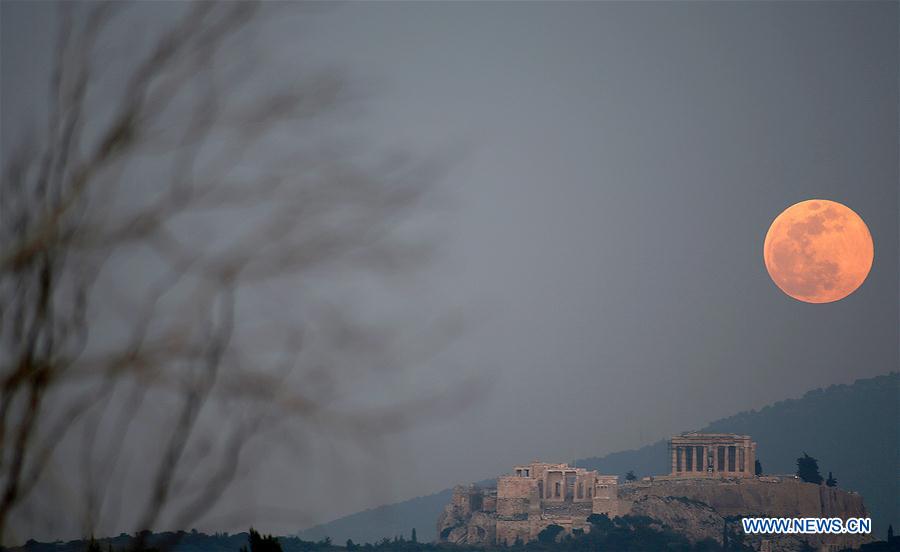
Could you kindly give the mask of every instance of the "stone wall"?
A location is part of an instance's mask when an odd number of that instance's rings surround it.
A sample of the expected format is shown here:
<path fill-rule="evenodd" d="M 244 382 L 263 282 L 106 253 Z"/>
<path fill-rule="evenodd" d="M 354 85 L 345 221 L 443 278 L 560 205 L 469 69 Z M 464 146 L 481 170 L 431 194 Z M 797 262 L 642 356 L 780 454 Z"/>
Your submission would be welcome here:
<path fill-rule="evenodd" d="M 483 499 L 482 510 L 486 512 L 496 512 L 497 508 L 497 495 L 488 495 L 486 494 Z"/>
<path fill-rule="evenodd" d="M 471 484 L 470 486 L 458 486 L 454 487 L 451 502 L 451 506 L 458 511 L 461 516 L 468 516 L 475 512 L 482 510 L 483 504 L 483 495 L 481 490 Z"/>
<path fill-rule="evenodd" d="M 621 487 L 619 496 L 623 509 L 620 515 L 630 512 L 630 503 L 644 495 L 684 497 L 708 504 L 723 516 L 756 515 L 764 512 L 767 516 L 784 517 L 804 516 L 825 517 L 867 517 L 867 513 L 861 496 L 836 488 L 806 483 L 789 476 L 784 478 L 717 480 L 709 479 L 687 480 L 655 480 L 649 484 L 627 485 Z"/>
<path fill-rule="evenodd" d="M 497 498 L 497 511 L 498 518 L 505 519 L 523 519 L 527 518 L 529 511 L 529 500 L 526 498 Z"/>
<path fill-rule="evenodd" d="M 606 514 L 611 518 L 620 515 L 619 499 L 615 498 L 594 497 L 592 505 L 592 513 L 601 514 Z"/>
<path fill-rule="evenodd" d="M 512 545 L 518 540 L 524 543 L 531 540 L 531 523 L 527 520 L 497 520 L 496 525 L 496 544 Z"/>
<path fill-rule="evenodd" d="M 527 499 L 530 495 L 536 483 L 535 479 L 512 476 L 502 476 L 498 478 L 497 487 L 497 495 L 498 499 L 507 498 L 522 498 Z"/>
<path fill-rule="evenodd" d="M 513 543 L 519 538 L 523 543 L 536 539 L 540 532 L 549 525 L 556 524 L 564 528 L 563 534 L 570 534 L 574 530 L 589 531 L 589 525 L 585 520 L 594 512 L 615 516 L 618 511 L 616 490 L 618 477 L 600 475 L 595 471 L 558 464 L 533 462 L 527 465 L 515 466 L 514 474 L 498 477 L 496 489 L 480 489 L 473 486 L 455 488 L 451 501 L 437 522 L 440 540 L 460 544 L 480 544 Z M 555 492 L 558 483 L 559 495 Z"/>
<path fill-rule="evenodd" d="M 711 539 L 721 543 L 724 528 L 735 539 L 742 540 L 754 550 L 768 549 L 786 552 L 807 550 L 810 545 L 817 550 L 839 550 L 858 547 L 872 540 L 871 535 L 744 535 L 737 518 L 745 516 L 778 517 L 868 517 L 861 496 L 840 489 L 800 482 L 791 478 L 770 478 L 766 480 L 739 478 L 734 480 L 671 480 L 621 486 L 620 491 L 623 513 L 650 517 L 673 528 L 693 542 Z"/>

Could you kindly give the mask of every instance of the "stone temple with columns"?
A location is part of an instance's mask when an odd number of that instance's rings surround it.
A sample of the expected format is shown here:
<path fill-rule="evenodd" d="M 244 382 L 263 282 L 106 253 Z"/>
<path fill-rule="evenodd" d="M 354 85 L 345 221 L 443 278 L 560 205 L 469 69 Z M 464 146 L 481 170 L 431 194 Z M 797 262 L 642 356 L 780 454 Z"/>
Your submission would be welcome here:
<path fill-rule="evenodd" d="M 733 434 L 688 432 L 672 437 L 669 442 L 669 448 L 671 455 L 671 465 L 670 478 L 747 478 L 755 476 L 756 443 L 752 441 L 750 436 Z"/>
<path fill-rule="evenodd" d="M 542 530 L 551 525 L 559 525 L 566 534 L 589 531 L 588 517 L 592 514 L 606 514 L 611 518 L 618 515 L 617 475 L 600 475 L 597 471 L 557 464 L 536 461 L 525 465 L 515 466 L 512 473 L 498 477 L 496 488 L 484 488 L 459 486 L 454 489 L 452 500 L 439 521 L 438 530 L 442 541 L 471 544 L 510 544 L 535 540 Z"/>
<path fill-rule="evenodd" d="M 535 540 L 542 530 L 551 525 L 563 527 L 563 535 L 590 531 L 590 524 L 586 519 L 592 514 L 607 514 L 610 518 L 629 513 L 633 501 L 624 497 L 616 475 L 602 475 L 596 471 L 567 465 L 535 461 L 529 464 L 515 466 L 510 474 L 498 477 L 496 487 L 456 486 L 451 501 L 437 522 L 440 541 L 462 544 L 510 544 Z M 693 479 L 742 479 L 755 477 L 756 444 L 747 435 L 689 432 L 672 437 L 669 442 L 671 469 L 669 474 L 649 477 L 634 484 L 643 486 L 645 482 Z"/>

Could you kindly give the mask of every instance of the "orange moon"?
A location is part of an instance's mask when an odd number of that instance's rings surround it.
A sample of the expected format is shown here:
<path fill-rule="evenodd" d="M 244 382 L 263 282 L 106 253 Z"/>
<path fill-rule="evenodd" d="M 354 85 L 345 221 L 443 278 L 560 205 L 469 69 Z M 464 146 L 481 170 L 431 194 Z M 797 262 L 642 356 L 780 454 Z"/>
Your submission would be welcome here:
<path fill-rule="evenodd" d="M 860 216 L 845 205 L 829 200 L 813 199 L 794 204 L 777 216 L 771 224 L 764 241 L 764 261 L 768 272 L 775 284 L 786 294 L 800 301 L 811 303 L 829 303 L 845 298 L 856 290 L 865 281 L 873 262 L 874 252 L 873 241 L 868 228 Z"/>

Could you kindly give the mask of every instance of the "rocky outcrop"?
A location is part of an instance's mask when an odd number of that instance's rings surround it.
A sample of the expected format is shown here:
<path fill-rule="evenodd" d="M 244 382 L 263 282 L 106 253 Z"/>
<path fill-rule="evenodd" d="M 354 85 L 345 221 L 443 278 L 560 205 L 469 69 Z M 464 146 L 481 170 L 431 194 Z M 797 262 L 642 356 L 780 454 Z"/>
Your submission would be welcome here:
<path fill-rule="evenodd" d="M 789 476 L 726 480 L 659 480 L 622 485 L 619 489 L 620 507 L 624 513 L 650 517 L 684 535 L 694 543 L 710 538 L 721 544 L 726 532 L 732 541 L 742 541 L 756 550 L 765 549 L 788 552 L 807 549 L 808 544 L 817 549 L 856 548 L 874 539 L 868 535 L 744 535 L 740 521 L 741 517 L 835 517 L 843 519 L 868 516 L 861 496 L 841 489 L 806 483 Z"/>
<path fill-rule="evenodd" d="M 684 535 L 692 542 L 711 540 L 721 544 L 723 536 L 724 518 L 707 504 L 683 497 L 677 496 L 667 496 L 645 495 L 638 498 L 631 504 L 629 514 L 636 516 L 645 516 L 658 521 L 661 527 L 670 528 Z"/>
<path fill-rule="evenodd" d="M 485 512 L 472 512 L 467 514 L 454 507 L 448 506 L 439 517 L 437 527 L 439 538 L 442 542 L 457 544 L 480 545 L 495 543 L 496 527 L 497 521 L 495 516 Z"/>
<path fill-rule="evenodd" d="M 657 480 L 624 485 L 619 489 L 619 497 L 627 511 L 628 504 L 640 497 L 645 495 L 686 497 L 709 505 L 723 516 L 765 515 L 778 517 L 799 516 L 834 517 L 865 517 L 867 513 L 861 496 L 838 488 L 809 484 L 789 476 L 726 480 L 705 479 L 689 480 Z"/>
<path fill-rule="evenodd" d="M 685 480 L 664 478 L 618 486 L 619 513 L 646 517 L 657 521 L 659 526 L 680 533 L 695 543 L 708 540 L 721 544 L 726 537 L 732 542 L 742 542 L 754 549 L 789 552 L 805 550 L 810 546 L 820 550 L 837 550 L 845 548 L 856 548 L 874 539 L 867 535 L 744 535 L 740 521 L 741 517 L 868 517 L 861 495 L 844 490 L 802 482 L 792 477 L 764 477 L 743 479 L 699 479 Z M 499 524 L 527 524 L 526 520 L 517 521 L 499 520 L 496 512 L 482 510 L 476 501 L 469 499 L 473 491 L 460 489 L 439 517 L 437 530 L 441 541 L 459 544 L 480 545 L 496 545 Z M 542 520 L 544 526 L 551 521 Z"/>

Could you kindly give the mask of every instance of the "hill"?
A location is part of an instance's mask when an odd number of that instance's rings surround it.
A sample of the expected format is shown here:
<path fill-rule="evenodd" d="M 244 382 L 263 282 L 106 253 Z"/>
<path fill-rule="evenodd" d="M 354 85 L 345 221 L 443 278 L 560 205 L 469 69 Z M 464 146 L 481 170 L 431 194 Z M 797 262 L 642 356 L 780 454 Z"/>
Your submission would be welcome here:
<path fill-rule="evenodd" d="M 900 515 L 896 497 L 900 495 L 899 473 L 900 459 L 899 419 L 900 374 L 894 373 L 808 392 L 802 398 L 781 401 L 758 410 L 744 412 L 711 423 L 703 428 L 684 428 L 715 432 L 731 432 L 751 435 L 758 444 L 760 460 L 766 473 L 794 473 L 796 457 L 806 452 L 817 458 L 823 473 L 833 472 L 841 488 L 861 493 L 873 519 L 875 536 L 883 536 L 889 522 L 900 527 Z M 315 541 L 329 535 L 336 543 L 351 538 L 356 542 L 373 542 L 385 537 L 408 533 L 415 526 L 421 541 L 436 539 L 435 522 L 451 496 L 451 489 L 438 493 L 364 511 L 301 531 L 299 537 Z M 641 448 L 576 461 L 578 466 L 621 475 L 632 469 L 638 476 L 669 473 L 666 441 L 660 441 Z"/>

